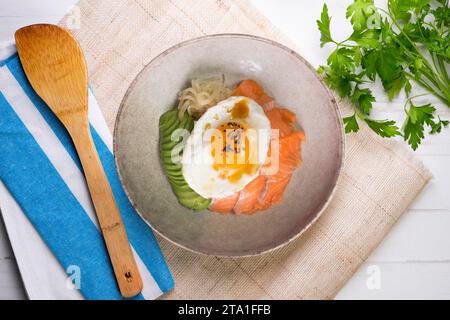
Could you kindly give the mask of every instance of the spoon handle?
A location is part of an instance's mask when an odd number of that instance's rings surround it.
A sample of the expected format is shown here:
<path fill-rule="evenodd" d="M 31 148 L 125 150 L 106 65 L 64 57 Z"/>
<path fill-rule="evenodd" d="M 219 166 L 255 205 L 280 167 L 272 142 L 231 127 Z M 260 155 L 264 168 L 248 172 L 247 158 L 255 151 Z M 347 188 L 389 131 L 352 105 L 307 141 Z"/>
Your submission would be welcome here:
<path fill-rule="evenodd" d="M 67 128 L 71 136 L 80 159 L 91 197 L 96 213 L 113 268 L 120 291 L 123 297 L 132 297 L 140 293 L 143 287 L 142 280 L 131 249 L 125 228 L 112 191 L 94 145 L 90 131 L 88 121 L 86 117 L 81 117 L 77 121 L 78 125 Z"/>

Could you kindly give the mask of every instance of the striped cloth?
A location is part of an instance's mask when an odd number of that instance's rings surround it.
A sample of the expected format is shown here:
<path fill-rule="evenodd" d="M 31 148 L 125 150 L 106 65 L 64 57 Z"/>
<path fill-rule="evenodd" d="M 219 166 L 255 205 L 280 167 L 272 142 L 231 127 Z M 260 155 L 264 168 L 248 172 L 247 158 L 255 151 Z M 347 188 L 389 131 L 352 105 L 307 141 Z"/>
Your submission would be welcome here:
<path fill-rule="evenodd" d="M 39 262 L 48 264 L 49 273 L 55 268 L 50 265 L 58 262 L 77 284 L 83 297 L 87 299 L 121 299 L 103 240 L 96 219 L 80 163 L 69 136 L 63 126 L 44 103 L 31 88 L 21 67 L 17 53 L 0 63 L 0 178 L 6 188 L 18 204 L 15 217 L 11 217 L 11 210 L 2 210 L 6 222 L 24 214 L 40 236 L 54 256 Z M 173 288 L 173 281 L 157 242 L 149 226 L 140 218 L 132 207 L 123 190 L 116 171 L 112 151 L 112 139 L 91 90 L 89 96 L 89 116 L 93 138 L 98 152 L 120 209 L 144 284 L 144 291 L 135 299 L 153 299 Z M 72 296 L 67 294 L 68 288 L 64 285 L 58 284 L 58 290 L 52 292 L 54 298 L 67 298 Z M 0 200 L 8 199 L 3 192 Z"/>

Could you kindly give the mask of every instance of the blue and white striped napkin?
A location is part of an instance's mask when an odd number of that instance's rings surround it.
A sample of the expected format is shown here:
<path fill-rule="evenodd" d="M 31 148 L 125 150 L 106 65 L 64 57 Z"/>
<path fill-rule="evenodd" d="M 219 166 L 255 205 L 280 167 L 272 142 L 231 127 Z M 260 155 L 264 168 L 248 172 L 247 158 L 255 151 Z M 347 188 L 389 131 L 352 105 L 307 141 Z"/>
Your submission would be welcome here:
<path fill-rule="evenodd" d="M 0 204 L 4 219 L 27 291 L 31 298 L 80 298 L 80 294 L 87 299 L 121 299 L 103 240 L 96 219 L 80 163 L 69 136 L 59 121 L 45 104 L 35 93 L 28 82 L 16 53 L 0 63 L 0 180 Z M 173 281 L 157 242 L 150 228 L 138 215 L 132 207 L 123 190 L 116 171 L 112 151 L 112 139 L 95 99 L 90 90 L 89 95 L 89 116 L 93 138 L 125 224 L 144 284 L 144 290 L 138 299 L 153 299 L 173 288 Z M 79 286 L 79 292 L 67 284 L 72 282 Z"/>

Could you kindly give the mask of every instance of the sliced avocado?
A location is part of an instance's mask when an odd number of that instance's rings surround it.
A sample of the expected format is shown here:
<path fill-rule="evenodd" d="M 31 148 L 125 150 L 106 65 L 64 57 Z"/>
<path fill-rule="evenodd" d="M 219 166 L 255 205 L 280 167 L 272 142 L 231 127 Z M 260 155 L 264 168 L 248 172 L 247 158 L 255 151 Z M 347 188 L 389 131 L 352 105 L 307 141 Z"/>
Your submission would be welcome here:
<path fill-rule="evenodd" d="M 164 133 L 168 131 L 173 131 L 173 128 L 179 124 L 179 119 L 176 113 L 174 114 L 173 112 L 169 112 L 162 115 L 166 117 L 165 118 L 163 121 L 161 117 L 160 120 L 160 125 L 159 127 L 160 131 Z"/>
<path fill-rule="evenodd" d="M 163 168 L 168 171 L 181 171 L 182 167 L 180 163 L 176 164 L 171 161 L 169 162 L 163 162 Z"/>
<path fill-rule="evenodd" d="M 161 142 L 160 146 L 161 150 L 166 151 L 171 150 L 182 141 L 178 140 L 169 140 L 167 141 L 161 141 Z"/>
<path fill-rule="evenodd" d="M 206 199 L 200 196 L 196 196 L 198 197 L 184 198 L 179 199 L 180 203 L 185 206 L 197 211 L 201 211 L 206 209 L 212 201 L 210 199 Z"/>
<path fill-rule="evenodd" d="M 172 133 L 177 129 L 182 128 L 184 128 L 180 126 L 180 121 L 177 120 L 172 126 L 167 129 L 163 130 L 162 131 L 162 140 L 165 141 L 172 141 Z"/>
<path fill-rule="evenodd" d="M 185 182 L 184 177 L 181 175 L 169 175 L 168 173 L 168 177 L 171 183 L 176 184 Z"/>
<path fill-rule="evenodd" d="M 184 177 L 181 171 L 182 170 L 166 170 L 166 175 L 170 178 L 177 180 L 179 180 L 181 177 L 183 180 L 183 182 L 185 182 Z"/>
<path fill-rule="evenodd" d="M 197 211 L 201 211 L 207 209 L 208 207 L 211 203 L 211 199 L 207 199 L 202 197 L 198 197 L 196 200 L 196 201 L 193 206 L 193 209 Z"/>
<path fill-rule="evenodd" d="M 192 190 L 186 182 L 174 182 L 172 185 L 173 188 L 175 193 L 178 194 L 183 195 L 183 193 L 192 191 Z"/>
<path fill-rule="evenodd" d="M 172 161 L 172 150 L 174 149 L 167 150 L 163 150 L 162 148 L 161 152 L 161 156 L 164 163 L 165 162 Z M 182 150 L 180 150 L 179 154 L 181 157 L 182 153 Z"/>
<path fill-rule="evenodd" d="M 198 195 L 195 191 L 191 189 L 192 190 L 180 190 L 179 192 L 175 184 L 172 184 L 172 188 L 174 189 L 174 192 L 178 194 L 180 199 L 185 199 L 198 197 L 201 195 Z"/>
<path fill-rule="evenodd" d="M 167 176 L 173 191 L 177 197 L 180 204 L 188 208 L 198 211 L 206 209 L 212 200 L 204 198 L 195 192 L 187 183 L 182 173 L 182 164 L 172 162 L 172 149 L 179 144 L 182 140 L 181 138 L 172 140 L 172 133 L 177 129 L 185 129 L 191 132 L 194 126 L 193 119 L 186 112 L 181 119 L 178 118 L 178 109 L 173 109 L 163 114 L 159 119 L 160 137 L 160 152 L 161 160 L 164 171 Z M 182 149 L 179 154 L 182 155 Z"/>
<path fill-rule="evenodd" d="M 162 130 L 162 141 L 164 142 L 181 141 L 181 137 L 177 137 L 179 138 L 173 140 L 172 137 L 172 133 L 177 129 L 186 129 L 190 131 L 192 130 L 193 126 L 193 121 L 188 115 L 184 115 L 182 119 L 180 120 L 178 119 L 178 115 L 176 115 L 176 117 L 177 121 L 176 121 L 169 127 Z"/>
<path fill-rule="evenodd" d="M 189 123 L 191 120 L 191 118 L 186 112 L 180 120 L 180 124 L 179 127 L 181 128 L 185 128 L 185 127 L 190 124 Z"/>
<path fill-rule="evenodd" d="M 191 132 L 194 126 L 194 122 L 192 120 L 191 122 L 187 124 L 184 128 L 190 132 Z"/>

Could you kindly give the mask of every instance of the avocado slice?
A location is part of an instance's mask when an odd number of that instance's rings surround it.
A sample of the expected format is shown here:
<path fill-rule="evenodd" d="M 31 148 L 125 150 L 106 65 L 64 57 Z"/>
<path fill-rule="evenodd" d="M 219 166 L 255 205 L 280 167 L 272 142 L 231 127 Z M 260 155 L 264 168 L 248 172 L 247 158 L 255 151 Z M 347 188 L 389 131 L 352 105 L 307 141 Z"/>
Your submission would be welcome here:
<path fill-rule="evenodd" d="M 171 137 L 173 132 L 177 129 L 185 129 L 191 132 L 194 126 L 194 121 L 186 112 L 183 116 L 183 118 L 179 119 L 178 114 L 178 110 L 175 108 L 163 114 L 159 119 L 160 143 L 160 156 L 163 169 L 168 179 L 172 189 L 180 204 L 190 209 L 198 211 L 206 209 L 211 202 L 211 199 L 206 199 L 195 192 L 187 183 L 182 173 L 182 165 L 178 163 L 173 163 L 171 155 L 174 147 L 183 140 L 181 138 L 172 140 Z M 180 151 L 180 155 L 182 155 L 182 151 Z"/>

